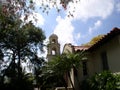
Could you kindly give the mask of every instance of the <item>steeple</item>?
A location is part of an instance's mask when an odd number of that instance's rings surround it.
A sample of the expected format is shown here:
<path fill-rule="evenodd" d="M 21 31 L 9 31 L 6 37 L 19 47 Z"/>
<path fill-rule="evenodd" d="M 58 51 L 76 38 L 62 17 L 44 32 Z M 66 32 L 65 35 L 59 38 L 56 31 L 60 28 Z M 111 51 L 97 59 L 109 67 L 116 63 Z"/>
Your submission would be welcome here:
<path fill-rule="evenodd" d="M 47 49 L 48 49 L 47 54 L 47 58 L 49 62 L 53 57 L 55 57 L 56 55 L 60 55 L 60 44 L 58 42 L 58 36 L 56 34 L 52 34 L 49 38 L 49 41 Z"/>

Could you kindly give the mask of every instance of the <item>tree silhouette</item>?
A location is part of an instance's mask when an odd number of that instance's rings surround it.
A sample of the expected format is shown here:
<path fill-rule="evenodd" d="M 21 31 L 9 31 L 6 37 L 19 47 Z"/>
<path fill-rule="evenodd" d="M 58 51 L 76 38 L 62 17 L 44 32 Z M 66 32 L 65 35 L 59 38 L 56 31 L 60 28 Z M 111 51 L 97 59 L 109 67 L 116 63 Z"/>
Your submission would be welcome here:
<path fill-rule="evenodd" d="M 43 40 L 45 40 L 45 36 L 43 30 L 40 28 L 34 26 L 31 22 L 24 24 L 16 15 L 14 16 L 9 15 L 7 16 L 3 14 L 5 13 L 0 13 L 0 59 L 1 63 L 0 64 L 0 75 L 1 79 L 0 80 L 2 86 L 4 83 L 4 78 L 7 77 L 10 84 L 14 83 L 13 84 L 12 86 L 16 87 L 17 89 L 14 88 L 14 90 L 19 90 L 17 85 L 23 85 L 24 80 L 28 80 L 26 79 L 24 79 L 25 73 L 26 68 L 32 68 L 33 70 L 41 65 L 42 65 L 43 60 L 44 59 L 39 56 L 38 57 L 38 52 L 44 51 L 43 50 Z M 23 67 L 23 64 L 27 65 L 27 67 Z M 24 88 L 21 86 L 20 86 L 20 87 Z M 18 81 L 18 84 L 17 83 Z"/>

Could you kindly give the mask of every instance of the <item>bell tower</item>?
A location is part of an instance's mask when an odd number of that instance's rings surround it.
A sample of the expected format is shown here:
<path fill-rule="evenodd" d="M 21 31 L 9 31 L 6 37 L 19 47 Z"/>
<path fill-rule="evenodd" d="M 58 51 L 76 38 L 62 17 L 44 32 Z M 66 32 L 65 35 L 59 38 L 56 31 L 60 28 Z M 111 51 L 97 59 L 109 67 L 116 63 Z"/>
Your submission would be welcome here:
<path fill-rule="evenodd" d="M 58 39 L 57 35 L 53 34 L 49 37 L 49 41 L 47 49 L 47 58 L 49 62 L 53 57 L 55 57 L 56 55 L 60 55 L 60 44 L 58 43 Z"/>

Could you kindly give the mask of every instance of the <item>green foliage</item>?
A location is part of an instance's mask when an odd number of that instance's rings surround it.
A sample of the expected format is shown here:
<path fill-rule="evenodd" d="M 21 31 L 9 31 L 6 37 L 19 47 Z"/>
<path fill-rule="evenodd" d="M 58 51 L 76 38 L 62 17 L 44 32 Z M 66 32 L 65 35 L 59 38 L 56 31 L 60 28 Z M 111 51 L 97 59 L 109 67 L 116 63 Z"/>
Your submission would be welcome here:
<path fill-rule="evenodd" d="M 96 74 L 91 78 L 88 80 L 90 90 L 120 90 L 118 89 L 120 85 L 120 75 L 118 74 L 113 74 L 109 71 L 103 71 L 102 73 Z"/>
<path fill-rule="evenodd" d="M 52 90 L 52 87 L 54 89 L 56 88 L 54 87 L 59 87 L 64 85 L 65 81 L 64 81 L 62 72 L 61 71 L 59 72 L 57 71 L 57 67 L 55 70 L 56 64 L 56 62 L 51 63 L 53 62 L 49 62 L 43 67 L 41 68 L 43 69 L 38 71 L 42 72 L 38 74 L 38 82 L 41 88 L 43 89 L 47 88 L 51 88 L 51 89 Z"/>
<path fill-rule="evenodd" d="M 81 62 L 81 59 L 82 61 L 85 56 L 83 55 L 85 55 L 84 52 L 79 52 L 81 53 L 77 53 L 73 54 L 74 53 L 63 54 L 54 58 L 52 58 L 54 59 L 49 62 L 48 63 L 48 64 L 50 68 L 51 69 L 56 72 L 59 72 L 56 74 L 62 74 L 62 76 L 65 72 L 69 72 L 72 68 L 76 68 L 76 69 L 80 66 Z"/>
<path fill-rule="evenodd" d="M 45 78 L 44 79 L 44 81 L 43 79 L 45 87 L 51 87 L 55 88 L 57 86 L 62 86 L 67 87 L 67 81 L 68 83 L 67 79 L 69 78 L 71 82 L 71 83 L 73 86 L 73 82 L 71 81 L 70 72 L 72 68 L 76 69 L 76 71 L 79 66 L 80 68 L 81 61 L 85 56 L 84 52 L 82 52 L 73 54 L 72 53 L 64 54 L 57 56 L 50 61 L 48 63 L 46 66 L 45 70 L 44 68 L 45 71 L 41 77 Z M 73 87 L 74 89 L 74 86 Z"/>

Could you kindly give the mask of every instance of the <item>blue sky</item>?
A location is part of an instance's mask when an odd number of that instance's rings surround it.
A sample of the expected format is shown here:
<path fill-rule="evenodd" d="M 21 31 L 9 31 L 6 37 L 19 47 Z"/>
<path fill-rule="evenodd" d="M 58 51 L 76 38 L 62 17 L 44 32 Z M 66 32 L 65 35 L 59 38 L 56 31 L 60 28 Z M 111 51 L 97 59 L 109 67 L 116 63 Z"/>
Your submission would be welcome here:
<path fill-rule="evenodd" d="M 67 10 L 63 10 L 63 9 L 58 13 L 55 8 L 50 7 L 52 8 L 51 9 L 48 14 L 42 12 L 42 10 L 36 10 L 35 14 L 38 19 L 38 22 L 36 23 L 35 24 L 43 29 L 47 38 L 52 34 L 57 34 L 59 39 L 58 38 L 60 45 L 61 43 L 61 48 L 63 47 L 65 43 L 71 43 L 74 45 L 79 45 L 84 44 L 88 42 L 94 37 L 101 34 L 105 34 L 110 32 L 114 27 L 116 27 L 120 28 L 120 0 L 80 0 L 80 2 L 76 4 L 70 3 L 68 6 Z M 76 7 L 75 10 L 74 14 L 73 12 L 74 17 L 68 17 L 68 12 L 74 10 L 74 6 Z M 40 0 L 33 0 L 36 2 L 36 6 L 37 8 L 40 4 L 41 3 Z"/>

